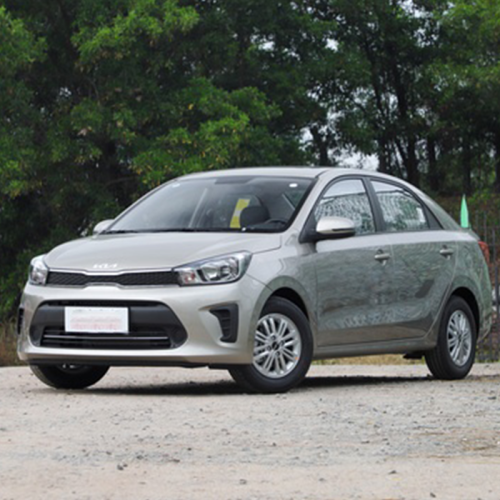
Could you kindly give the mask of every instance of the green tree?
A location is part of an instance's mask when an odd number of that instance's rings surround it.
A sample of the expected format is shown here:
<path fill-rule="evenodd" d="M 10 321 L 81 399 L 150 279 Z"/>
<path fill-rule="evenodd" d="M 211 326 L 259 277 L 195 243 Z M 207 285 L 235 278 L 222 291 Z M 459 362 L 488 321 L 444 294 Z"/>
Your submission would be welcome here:
<path fill-rule="evenodd" d="M 32 165 L 36 163 L 38 158 L 37 135 L 31 124 L 36 120 L 37 114 L 31 105 L 33 92 L 24 80 L 35 61 L 40 61 L 43 56 L 43 40 L 37 40 L 26 28 L 23 22 L 12 17 L 3 5 L 0 9 L 0 197 L 0 282 L 1 312 L 11 310 L 21 287 L 25 271 L 25 263 L 20 265 L 17 259 L 24 261 L 37 245 L 27 244 L 26 234 L 37 234 L 37 207 L 27 195 L 31 190 L 39 189 L 38 180 L 33 177 Z M 19 230 L 21 222 L 24 226 L 24 232 Z M 33 211 L 32 217 L 26 216 Z"/>
<path fill-rule="evenodd" d="M 453 2 L 450 9 L 445 9 L 438 17 L 441 27 L 441 56 L 429 69 L 435 89 L 434 111 L 438 119 L 436 129 L 438 140 L 437 152 L 441 154 L 449 172 L 458 172 L 462 183 L 455 188 L 471 194 L 475 188 L 488 188 L 493 183 L 496 192 L 500 191 L 500 4 L 494 0 L 463 1 Z"/>
<path fill-rule="evenodd" d="M 436 55 L 436 24 L 432 16 L 435 2 L 406 2 L 391 0 L 336 0 L 330 2 L 323 14 L 336 21 L 334 44 L 335 58 L 327 88 L 330 94 L 332 125 L 341 143 L 364 154 L 375 154 L 381 171 L 404 177 L 414 184 L 419 185 L 425 157 L 423 148 L 428 130 L 425 96 L 428 84 L 425 69 Z"/>
<path fill-rule="evenodd" d="M 77 2 L 62 0 L 48 0 L 43 3 L 6 1 L 0 12 L 3 45 L 0 60 L 3 92 L 0 104 L 3 117 L 0 168 L 2 206 L 0 214 L 1 234 L 1 315 L 11 311 L 24 278 L 29 256 L 43 252 L 59 242 L 87 233 L 98 220 L 116 215 L 131 199 L 147 189 L 182 173 L 247 164 L 262 158 L 262 150 L 271 152 L 275 143 L 284 150 L 283 141 L 269 134 L 266 127 L 280 112 L 260 90 L 250 86 L 224 88 L 215 83 L 192 56 L 193 42 L 189 35 L 201 20 L 194 6 L 182 5 L 173 0 L 84 0 Z"/>
<path fill-rule="evenodd" d="M 44 0 L 0 0 L 0 318 L 12 313 L 30 257 L 43 252 L 62 241 L 89 233 L 96 221 L 113 216 L 144 191 L 175 176 L 194 171 L 254 165 L 337 165 L 347 151 L 377 156 L 379 169 L 432 189 L 436 193 L 470 192 L 492 186 L 500 193 L 500 9 L 498 0 L 293 0 Z"/>
<path fill-rule="evenodd" d="M 332 52 L 327 44 L 333 35 L 334 22 L 315 14 L 314 2 L 295 1 L 291 2 L 259 0 L 210 0 L 202 2 L 187 0 L 186 4 L 197 8 L 201 20 L 189 34 L 190 44 L 189 60 L 193 60 L 204 76 L 219 87 L 229 91 L 249 86 L 262 92 L 279 110 L 266 125 L 266 132 L 256 131 L 259 136 L 267 135 L 266 147 L 261 149 L 257 164 L 298 164 L 311 163 L 330 165 L 335 162 L 329 151 L 329 146 L 321 135 L 312 133 L 325 127 L 328 121 L 329 104 L 325 105 L 319 98 L 325 80 L 330 74 Z M 240 164 L 249 166 L 256 153 L 252 151 L 251 155 L 240 158 Z M 315 137 L 310 145 L 304 145 L 308 136 Z"/>

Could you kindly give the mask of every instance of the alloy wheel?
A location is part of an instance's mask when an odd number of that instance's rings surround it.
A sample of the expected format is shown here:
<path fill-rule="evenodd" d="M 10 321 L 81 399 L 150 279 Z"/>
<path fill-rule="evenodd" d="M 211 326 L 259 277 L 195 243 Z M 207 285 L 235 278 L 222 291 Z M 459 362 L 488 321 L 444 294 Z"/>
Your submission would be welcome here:
<path fill-rule="evenodd" d="M 447 328 L 447 343 L 451 359 L 458 366 L 463 366 L 468 362 L 472 349 L 472 330 L 468 319 L 465 313 L 460 310 L 456 310 L 450 317 Z"/>
<path fill-rule="evenodd" d="M 294 322 L 289 318 L 281 314 L 276 313 L 272 313 L 264 316 L 259 320 L 255 334 L 253 366 L 263 375 L 267 377 L 276 379 L 285 377 L 294 370 L 299 361 L 302 349 L 302 343 L 300 333 Z"/>

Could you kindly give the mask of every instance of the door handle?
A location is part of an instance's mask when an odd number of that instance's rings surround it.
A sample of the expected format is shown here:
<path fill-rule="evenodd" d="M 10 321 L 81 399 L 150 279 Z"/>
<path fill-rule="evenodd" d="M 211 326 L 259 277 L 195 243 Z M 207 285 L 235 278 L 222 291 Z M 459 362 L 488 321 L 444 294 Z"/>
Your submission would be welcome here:
<path fill-rule="evenodd" d="M 447 258 L 452 256 L 454 254 L 454 250 L 445 246 L 440 250 L 440 254 L 444 257 Z"/>
<path fill-rule="evenodd" d="M 388 260 L 389 260 L 391 256 L 390 255 L 389 253 L 385 253 L 381 251 L 374 255 L 375 260 L 384 263 Z"/>

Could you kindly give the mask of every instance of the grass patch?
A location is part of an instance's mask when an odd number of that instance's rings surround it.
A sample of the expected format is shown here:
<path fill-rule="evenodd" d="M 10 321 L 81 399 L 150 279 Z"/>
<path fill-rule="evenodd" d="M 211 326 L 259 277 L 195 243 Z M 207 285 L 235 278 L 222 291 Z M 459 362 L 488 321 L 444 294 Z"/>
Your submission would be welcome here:
<path fill-rule="evenodd" d="M 423 360 L 405 360 L 402 355 L 383 355 L 365 356 L 341 358 L 315 361 L 314 364 L 323 365 L 343 365 L 347 364 L 352 365 L 409 365 L 422 364 Z"/>
<path fill-rule="evenodd" d="M 0 366 L 13 366 L 22 364 L 17 357 L 16 348 L 17 340 L 15 330 L 15 321 L 9 321 L 11 322 L 0 323 Z"/>

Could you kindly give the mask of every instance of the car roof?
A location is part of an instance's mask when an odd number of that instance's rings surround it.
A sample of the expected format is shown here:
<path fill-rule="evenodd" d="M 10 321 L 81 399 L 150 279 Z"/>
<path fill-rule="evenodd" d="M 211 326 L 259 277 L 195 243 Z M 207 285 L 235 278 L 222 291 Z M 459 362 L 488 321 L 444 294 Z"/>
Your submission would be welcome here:
<path fill-rule="evenodd" d="M 278 176 L 296 177 L 313 179 L 321 176 L 326 175 L 328 179 L 333 179 L 340 176 L 349 175 L 370 176 L 399 182 L 413 189 L 416 189 L 403 180 L 395 177 L 372 170 L 364 170 L 357 168 L 335 167 L 299 166 L 267 166 L 265 167 L 249 167 L 199 172 L 185 175 L 180 177 L 180 179 L 208 178 L 220 177 L 251 176 Z"/>
<path fill-rule="evenodd" d="M 184 178 L 198 178 L 244 176 L 284 176 L 310 178 L 315 178 L 324 173 L 334 169 L 330 167 L 311 167 L 305 166 L 301 167 L 293 166 L 270 166 L 268 167 L 250 167 L 221 170 L 208 171 L 190 174 L 181 177 Z M 335 168 L 335 170 L 342 170 L 346 172 L 350 172 L 350 169 L 341 169 Z"/>

